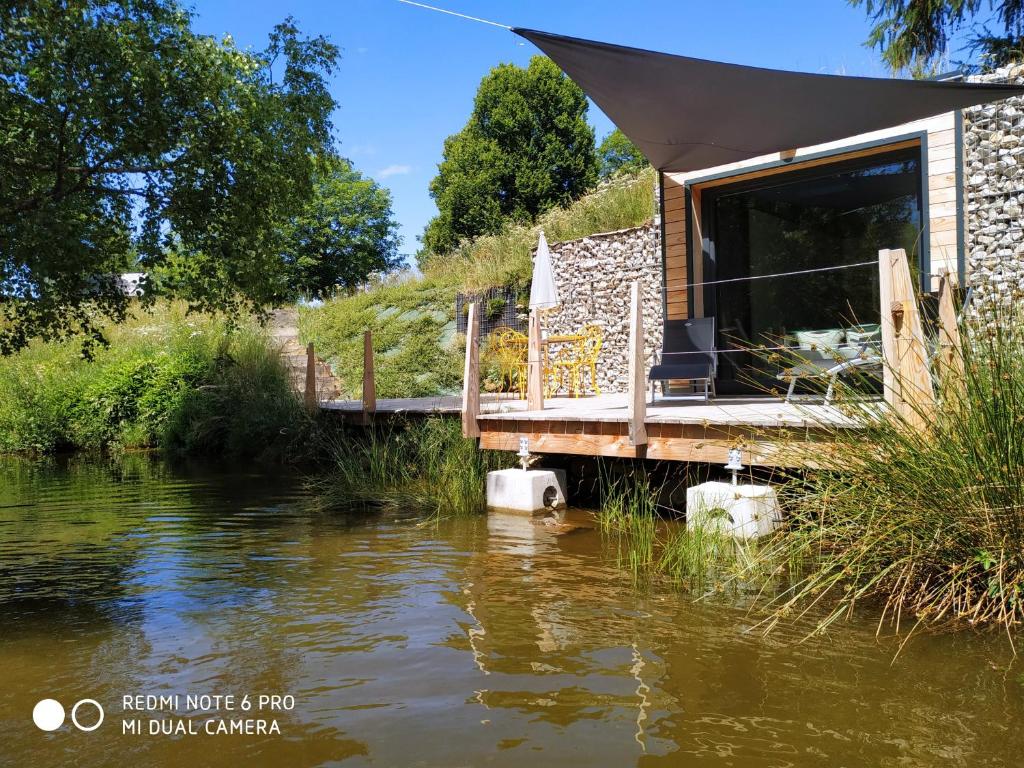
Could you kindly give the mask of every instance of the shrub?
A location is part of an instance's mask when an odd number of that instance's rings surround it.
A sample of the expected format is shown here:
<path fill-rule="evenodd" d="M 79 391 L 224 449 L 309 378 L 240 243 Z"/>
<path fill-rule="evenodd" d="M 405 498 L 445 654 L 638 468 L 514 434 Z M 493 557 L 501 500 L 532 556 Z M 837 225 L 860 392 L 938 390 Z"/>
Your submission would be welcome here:
<path fill-rule="evenodd" d="M 492 322 L 500 318 L 505 310 L 506 303 L 505 298 L 498 296 L 489 299 L 486 306 L 486 318 Z"/>
<path fill-rule="evenodd" d="M 257 455 L 263 458 L 281 458 L 302 453 L 304 438 L 311 426 L 311 420 L 291 386 L 285 364 L 261 330 L 246 328 L 223 340 L 205 383 L 185 390 L 178 405 L 169 412 L 162 443 L 167 450 L 181 454 L 206 454 L 236 456 Z"/>
<path fill-rule="evenodd" d="M 32 344 L 15 355 L 0 359 L 0 452 L 52 452 L 57 450 L 159 447 L 174 452 L 250 455 L 261 453 L 282 454 L 310 424 L 290 388 L 284 366 L 265 334 L 250 324 L 232 330 L 219 318 L 186 315 L 180 306 L 162 303 L 151 313 L 138 313 L 125 324 L 107 329 L 111 346 L 96 351 L 92 360 L 82 359 L 80 340 Z"/>

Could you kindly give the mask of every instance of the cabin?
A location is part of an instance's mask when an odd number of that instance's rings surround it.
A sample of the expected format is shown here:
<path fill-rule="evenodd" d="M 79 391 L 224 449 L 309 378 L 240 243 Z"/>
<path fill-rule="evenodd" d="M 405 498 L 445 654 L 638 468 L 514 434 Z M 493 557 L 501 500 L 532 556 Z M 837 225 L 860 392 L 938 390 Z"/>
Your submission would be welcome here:
<path fill-rule="evenodd" d="M 933 81 L 888 80 L 783 72 L 693 59 L 525 30 L 515 30 L 555 60 L 645 154 L 658 171 L 655 272 L 602 277 L 613 285 L 614 302 L 594 310 L 627 341 L 601 353 L 616 356 L 625 384 L 619 391 L 577 398 L 543 399 L 539 365 L 531 365 L 531 395 L 525 400 L 481 399 L 474 353 L 479 341 L 469 327 L 464 395 L 458 404 L 466 435 L 478 436 L 482 448 L 550 453 L 724 463 L 738 447 L 747 466 L 790 466 L 835 428 L 857 429 L 857 420 L 830 402 L 797 402 L 776 392 L 780 366 L 767 364 L 764 350 L 805 348 L 804 338 L 849 337 L 878 332 L 888 370 L 896 349 L 915 348 L 912 375 L 930 393 L 919 319 L 905 326 L 889 311 L 918 315 L 918 294 L 950 293 L 950 285 L 971 282 L 972 268 L 993 273 L 991 255 L 1014 264 L 1024 261 L 1020 233 L 1018 198 L 1024 191 L 1015 157 L 1024 150 L 1024 122 L 1016 118 L 1024 91 L 1019 70 L 969 82 L 959 76 Z M 714 318 L 714 398 L 649 399 L 646 377 L 665 328 L 675 321 Z M 880 367 L 878 395 L 887 406 L 905 408 L 908 403 Z M 693 381 L 668 381 L 666 394 L 686 393 Z M 592 280 L 592 270 L 572 268 L 568 280 Z M 793 453 L 779 448 L 796 444 L 811 448 Z"/>
<path fill-rule="evenodd" d="M 530 451 L 725 463 L 731 448 L 741 447 L 746 464 L 764 466 L 790 463 L 777 449 L 779 443 L 812 442 L 837 425 L 856 426 L 842 411 L 811 400 L 788 404 L 770 394 L 778 367 L 766 370 L 765 355 L 755 350 L 771 346 L 797 329 L 828 329 L 880 322 L 878 251 L 904 249 L 924 291 L 935 292 L 943 269 L 963 280 L 965 265 L 963 115 L 957 110 L 940 115 L 834 141 L 780 152 L 691 172 L 659 172 L 658 177 L 661 316 L 668 320 L 715 317 L 717 358 L 714 400 L 676 398 L 646 404 L 647 443 L 639 449 L 629 441 L 627 393 L 547 400 L 539 413 L 505 403 L 503 413 L 485 405 L 479 419 L 481 447 L 518 451 L 520 438 L 528 438 Z M 743 280 L 748 277 L 781 274 L 777 279 Z M 832 271 L 837 265 L 860 265 Z"/>

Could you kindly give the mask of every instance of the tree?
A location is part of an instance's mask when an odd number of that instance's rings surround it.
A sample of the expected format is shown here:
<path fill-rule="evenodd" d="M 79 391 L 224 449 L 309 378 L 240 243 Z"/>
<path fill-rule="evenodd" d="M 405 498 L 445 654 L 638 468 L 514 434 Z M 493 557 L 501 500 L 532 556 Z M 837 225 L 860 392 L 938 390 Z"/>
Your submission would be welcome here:
<path fill-rule="evenodd" d="M 641 152 L 620 129 L 616 128 L 604 138 L 597 150 L 600 167 L 599 173 L 602 178 L 608 178 L 619 173 L 628 173 L 640 170 L 648 165 L 647 159 Z"/>
<path fill-rule="evenodd" d="M 950 35 L 972 20 L 982 8 L 995 10 L 994 17 L 1001 30 L 992 33 L 987 27 L 977 28 L 968 40 L 968 51 L 979 56 L 983 68 L 994 68 L 1021 59 L 1024 52 L 1024 0 L 938 0 L 848 0 L 854 6 L 864 5 L 874 24 L 867 43 L 881 49 L 884 59 L 893 70 L 911 69 L 918 71 L 927 70 L 930 64 L 946 53 Z"/>
<path fill-rule="evenodd" d="M 288 244 L 286 260 L 290 268 L 289 286 L 295 294 L 307 294 L 319 299 L 328 296 L 335 287 L 352 288 L 365 281 L 372 272 L 386 272 L 398 267 L 402 261 L 397 251 L 400 241 L 391 207 L 392 203 L 389 191 L 363 176 L 345 158 L 331 157 L 323 162 L 323 167 L 315 177 L 313 195 L 301 212 L 289 225 L 285 236 Z"/>
<path fill-rule="evenodd" d="M 587 103 L 584 92 L 545 57 L 534 56 L 526 69 L 508 63 L 497 66 L 483 79 L 476 94 L 473 111 L 464 129 L 446 140 L 438 175 L 431 181 L 430 190 L 440 212 L 428 225 L 423 240 L 428 249 L 439 254 L 450 250 L 462 239 L 499 231 L 505 220 L 528 221 L 551 207 L 567 203 L 587 191 L 596 179 L 597 163 L 594 148 L 594 132 L 586 121 Z"/>
<path fill-rule="evenodd" d="M 338 60 L 338 49 L 322 38 L 302 38 L 290 19 L 274 28 L 265 51 L 254 54 L 192 32 L 190 15 L 171 0 L 9 0 L 0 11 L 0 353 L 10 353 L 36 335 L 51 337 L 82 330 L 96 336 L 101 321 L 122 319 L 128 303 L 109 276 L 129 266 L 160 276 L 160 287 L 202 309 L 250 309 L 280 300 L 287 290 L 287 265 L 282 261 L 282 223 L 299 213 L 311 193 L 315 160 L 329 148 L 333 102 L 325 81 Z"/>

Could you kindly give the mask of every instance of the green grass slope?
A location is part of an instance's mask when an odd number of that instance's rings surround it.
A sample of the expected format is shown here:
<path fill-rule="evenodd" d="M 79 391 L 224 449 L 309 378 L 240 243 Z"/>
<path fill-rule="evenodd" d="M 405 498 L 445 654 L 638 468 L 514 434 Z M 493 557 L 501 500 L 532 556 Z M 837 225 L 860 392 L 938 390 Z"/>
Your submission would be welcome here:
<path fill-rule="evenodd" d="M 604 184 L 566 208 L 548 211 L 533 225 L 510 223 L 501 233 L 481 237 L 466 243 L 453 253 L 427 259 L 423 277 L 385 284 L 364 293 L 332 299 L 319 307 L 301 309 L 298 328 L 303 342 L 313 342 L 319 356 L 329 361 L 342 385 L 344 398 L 361 398 L 363 331 L 373 330 L 377 397 L 418 397 L 459 391 L 464 341 L 455 335 L 455 296 L 459 291 L 472 292 L 503 286 L 526 290 L 532 269 L 531 255 L 541 229 L 552 243 L 645 224 L 654 216 L 655 171 L 648 169 L 634 176 L 620 177 Z"/>

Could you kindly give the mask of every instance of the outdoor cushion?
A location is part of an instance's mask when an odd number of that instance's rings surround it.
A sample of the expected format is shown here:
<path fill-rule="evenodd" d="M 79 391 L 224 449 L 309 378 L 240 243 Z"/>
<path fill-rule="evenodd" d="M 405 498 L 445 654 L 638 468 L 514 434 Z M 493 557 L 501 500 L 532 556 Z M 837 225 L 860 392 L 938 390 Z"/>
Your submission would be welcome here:
<path fill-rule="evenodd" d="M 796 331 L 795 334 L 799 347 L 804 350 L 819 349 L 835 349 L 842 343 L 846 332 L 842 329 L 826 329 L 824 330 L 818 330 Z"/>

